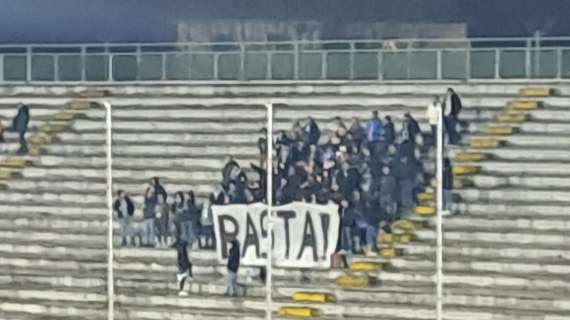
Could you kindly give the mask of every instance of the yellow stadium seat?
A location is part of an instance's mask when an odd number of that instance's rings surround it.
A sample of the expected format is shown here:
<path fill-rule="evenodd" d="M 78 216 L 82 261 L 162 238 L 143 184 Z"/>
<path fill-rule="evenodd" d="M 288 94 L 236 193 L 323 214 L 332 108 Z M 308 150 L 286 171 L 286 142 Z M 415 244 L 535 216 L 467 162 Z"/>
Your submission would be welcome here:
<path fill-rule="evenodd" d="M 545 97 L 550 96 L 554 94 L 554 90 L 550 88 L 541 88 L 537 87 L 531 88 L 533 87 L 529 88 L 524 88 L 519 90 L 519 95 L 525 97 Z"/>
<path fill-rule="evenodd" d="M 328 293 L 318 292 L 296 292 L 292 295 L 292 299 L 297 302 L 319 302 L 317 303 L 333 302 L 336 300 L 334 296 Z"/>
<path fill-rule="evenodd" d="M 0 163 L 1 166 L 6 167 L 20 168 L 31 164 L 31 161 L 26 159 L 9 158 L 4 160 Z"/>
<path fill-rule="evenodd" d="M 415 209 L 415 213 L 419 215 L 426 216 L 434 215 L 435 213 L 435 208 L 428 206 L 416 206 Z"/>
<path fill-rule="evenodd" d="M 290 317 L 304 318 L 307 317 L 315 317 L 319 316 L 319 312 L 317 309 L 308 307 L 291 307 L 285 306 L 280 308 L 279 309 L 279 314 L 283 316 Z"/>
<path fill-rule="evenodd" d="M 481 129 L 481 132 L 485 134 L 494 135 L 510 135 L 515 133 L 516 132 L 516 128 L 511 126 L 486 126 Z"/>
<path fill-rule="evenodd" d="M 12 172 L 11 170 L 1 169 L 0 170 L 0 179 L 8 179 L 12 177 Z"/>
<path fill-rule="evenodd" d="M 358 261 L 352 263 L 350 269 L 354 271 L 373 271 L 382 270 L 383 268 L 383 263 L 364 261 Z"/>
<path fill-rule="evenodd" d="M 435 193 L 431 192 L 425 192 L 418 194 L 418 200 L 422 201 L 426 201 L 435 200 Z"/>
<path fill-rule="evenodd" d="M 405 231 L 412 231 L 416 230 L 416 226 L 412 221 L 408 220 L 400 220 L 393 223 L 392 226 L 393 229 L 397 229 Z"/>
<path fill-rule="evenodd" d="M 507 113 L 503 113 L 496 116 L 496 120 L 499 122 L 504 123 L 521 123 L 526 121 L 529 119 L 529 115 L 525 113 L 521 113 L 505 112 Z"/>
<path fill-rule="evenodd" d="M 471 139 L 469 142 L 469 146 L 472 148 L 484 149 L 487 148 L 496 148 L 500 146 L 501 142 L 500 140 L 496 139 Z"/>
<path fill-rule="evenodd" d="M 453 166 L 452 170 L 454 175 L 465 175 L 476 174 L 481 172 L 481 167 L 477 166 L 463 165 L 459 165 L 457 166 Z"/>
<path fill-rule="evenodd" d="M 411 242 L 414 238 L 414 234 L 408 234 L 410 233 L 400 234 L 382 233 L 379 237 L 379 242 L 383 244 L 402 243 L 407 243 Z"/>
<path fill-rule="evenodd" d="M 368 287 L 371 283 L 371 278 L 367 276 L 366 276 L 344 275 L 343 276 L 339 276 L 336 280 L 336 284 L 341 287 L 352 288 L 361 288 Z"/>
<path fill-rule="evenodd" d="M 519 101 L 512 101 L 508 103 L 508 108 L 514 110 L 535 110 L 539 108 L 541 103 L 539 101 L 527 100 L 523 100 Z"/>
<path fill-rule="evenodd" d="M 460 152 L 455 156 L 455 160 L 464 162 L 471 161 L 483 161 L 489 159 L 491 155 L 486 153 L 476 152 Z"/>
<path fill-rule="evenodd" d="M 68 105 L 71 109 L 80 110 L 87 109 L 92 107 L 96 107 L 98 105 L 96 102 L 85 100 L 74 100 L 70 102 L 69 101 Z"/>
<path fill-rule="evenodd" d="M 384 248 L 380 249 L 379 256 L 386 258 L 390 258 L 403 255 L 402 254 L 402 250 L 396 248 L 391 247 L 387 248 Z"/>

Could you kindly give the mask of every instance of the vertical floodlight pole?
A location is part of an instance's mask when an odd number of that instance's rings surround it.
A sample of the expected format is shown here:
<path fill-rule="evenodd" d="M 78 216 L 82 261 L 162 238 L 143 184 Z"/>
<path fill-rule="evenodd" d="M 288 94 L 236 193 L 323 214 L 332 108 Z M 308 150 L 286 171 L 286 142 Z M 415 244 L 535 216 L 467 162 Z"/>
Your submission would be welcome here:
<path fill-rule="evenodd" d="M 273 222 L 272 201 L 273 197 L 272 193 L 273 189 L 273 164 L 272 166 L 273 158 L 273 104 L 271 103 L 266 104 L 267 122 L 267 150 L 266 169 L 267 179 L 266 188 L 267 216 L 267 231 L 268 237 L 267 244 L 266 277 L 266 320 L 272 320 L 272 263 L 273 233 Z"/>
<path fill-rule="evenodd" d="M 443 266 L 443 233 L 442 222 L 443 200 L 443 147 L 444 143 L 443 128 L 443 108 L 440 107 L 438 111 L 437 138 L 437 154 L 436 158 L 437 164 L 437 211 L 437 232 L 436 271 L 436 290 L 437 294 L 436 307 L 436 320 L 443 320 L 443 274 L 442 270 Z"/>
<path fill-rule="evenodd" d="M 103 101 L 103 105 L 105 109 L 106 115 L 106 171 L 107 189 L 106 193 L 108 214 L 107 254 L 107 285 L 108 310 L 107 320 L 114 320 L 114 277 L 113 270 L 114 258 L 113 235 L 113 210 L 112 187 L 112 127 L 111 104 L 107 101 Z"/>

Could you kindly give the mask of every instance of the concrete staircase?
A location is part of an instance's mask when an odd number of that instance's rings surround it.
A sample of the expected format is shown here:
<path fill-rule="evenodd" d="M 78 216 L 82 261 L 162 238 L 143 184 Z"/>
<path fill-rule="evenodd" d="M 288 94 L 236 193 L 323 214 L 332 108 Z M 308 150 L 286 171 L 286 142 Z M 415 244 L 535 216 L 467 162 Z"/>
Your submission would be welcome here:
<path fill-rule="evenodd" d="M 2 187 L 0 206 L 2 213 L 0 220 L 0 270 L 0 319 L 71 319 L 80 317 L 87 319 L 102 319 L 105 315 L 107 301 L 106 288 L 106 274 L 107 258 L 105 238 L 106 229 L 104 203 L 93 206 L 86 206 L 76 199 L 62 195 L 61 190 L 79 188 L 69 184 L 65 177 L 73 178 L 73 172 L 64 172 L 58 175 L 43 174 L 35 179 L 28 174 L 41 165 L 45 148 L 58 139 L 59 134 L 69 129 L 75 120 L 86 118 L 91 104 L 75 100 L 68 104 L 54 106 L 30 105 L 32 119 L 28 136 L 30 154 L 23 156 L 13 155 L 18 147 L 18 138 L 16 133 L 7 132 L 0 163 L 0 183 Z M 6 104 L 0 110 L 0 115 L 3 123 L 9 123 L 16 111 L 13 105 Z"/>
<path fill-rule="evenodd" d="M 566 162 L 569 87 L 557 86 L 559 96 L 518 97 L 518 85 L 456 87 L 467 107 L 461 117 L 470 123 L 463 147 L 452 151 L 452 155 L 469 161 L 454 161 L 465 170 L 476 166 L 475 173 L 456 177 L 464 187 L 456 192 L 462 201 L 456 205 L 461 215 L 445 219 L 445 319 L 538 319 L 559 320 L 570 314 L 567 243 L 568 215 L 566 172 L 570 167 Z M 420 121 L 423 130 L 428 133 L 424 105 L 445 88 L 441 85 L 411 86 L 285 86 L 251 86 L 220 88 L 168 89 L 148 88 L 148 96 L 141 96 L 140 88 L 111 88 L 114 126 L 113 134 L 115 187 L 127 190 L 134 198 L 140 218 L 143 186 L 153 176 L 161 176 L 169 194 L 179 190 L 196 190 L 203 198 L 220 179 L 224 156 L 234 154 L 243 166 L 258 160 L 257 142 L 266 117 L 262 105 L 271 97 L 287 103 L 276 108 L 276 128 L 290 128 L 294 120 L 312 115 L 323 129 L 331 129 L 334 116 L 367 118 L 376 109 L 400 122 L 405 109 Z M 0 319 L 106 319 L 106 264 L 105 153 L 104 110 L 90 107 L 51 138 L 40 142 L 37 156 L 25 157 L 26 163 L 3 181 L 7 190 L 0 193 L 0 206 L 3 210 L 0 255 L 0 296 Z M 434 319 L 435 237 L 428 194 L 417 214 L 398 228 L 395 236 L 380 239 L 385 249 L 377 258 L 351 257 L 351 268 L 316 271 L 277 268 L 274 272 L 274 317 L 317 316 L 321 319 Z M 213 251 L 191 251 L 196 273 L 189 297 L 176 297 L 175 251 L 162 249 L 117 248 L 115 252 L 115 318 L 122 319 L 261 319 L 265 318 L 264 285 L 257 279 L 258 269 L 242 268 L 240 276 L 247 298 L 223 298 L 225 267 L 217 264 Z M 40 127 L 63 109 L 70 97 L 54 94 L 48 98 L 30 96 L 34 126 Z M 541 100 L 541 108 L 523 111 L 529 116 L 503 115 L 510 100 Z M 511 135 L 488 133 L 487 126 L 517 126 Z M 15 145 L 15 136 L 8 135 L 9 145 Z M 428 156 L 426 170 L 431 170 Z"/>

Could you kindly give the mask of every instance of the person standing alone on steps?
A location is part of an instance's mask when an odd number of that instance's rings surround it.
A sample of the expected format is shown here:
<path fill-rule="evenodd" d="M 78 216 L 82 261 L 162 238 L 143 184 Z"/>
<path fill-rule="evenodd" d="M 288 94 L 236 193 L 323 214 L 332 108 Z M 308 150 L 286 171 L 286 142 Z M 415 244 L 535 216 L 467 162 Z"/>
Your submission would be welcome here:
<path fill-rule="evenodd" d="M 232 296 L 238 296 L 238 289 L 237 280 L 240 263 L 240 253 L 239 244 L 237 240 L 233 240 L 231 243 L 231 247 L 229 253 L 228 261 L 227 266 L 227 286 L 226 290 L 225 295 Z"/>
<path fill-rule="evenodd" d="M 179 291 L 178 296 L 186 296 L 189 294 L 184 289 L 186 281 L 192 281 L 192 264 L 189 257 L 188 253 L 187 248 L 188 243 L 182 238 L 177 238 L 176 242 L 171 246 L 176 249 L 177 255 L 177 265 L 178 269 L 177 278 Z"/>
<path fill-rule="evenodd" d="M 25 135 L 28 129 L 29 119 L 30 121 L 29 107 L 21 103 L 18 108 L 18 112 L 16 116 L 13 120 L 11 130 L 19 133 L 19 139 L 20 147 L 17 153 L 20 154 L 27 154 L 28 152 L 27 142 L 25 138 Z"/>

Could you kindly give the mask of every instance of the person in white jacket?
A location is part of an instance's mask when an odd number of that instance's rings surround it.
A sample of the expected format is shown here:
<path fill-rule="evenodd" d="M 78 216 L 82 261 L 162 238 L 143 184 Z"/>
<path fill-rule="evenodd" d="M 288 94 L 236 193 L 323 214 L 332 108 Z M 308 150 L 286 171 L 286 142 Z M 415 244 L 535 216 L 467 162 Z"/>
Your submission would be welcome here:
<path fill-rule="evenodd" d="M 440 96 L 435 96 L 432 102 L 427 106 L 426 115 L 428 119 L 431 128 L 433 143 L 434 146 L 437 142 L 436 137 L 437 133 L 438 115 L 442 107 L 441 101 L 439 97 Z"/>

